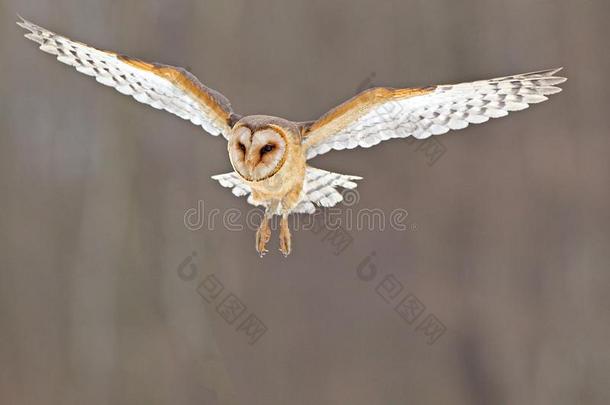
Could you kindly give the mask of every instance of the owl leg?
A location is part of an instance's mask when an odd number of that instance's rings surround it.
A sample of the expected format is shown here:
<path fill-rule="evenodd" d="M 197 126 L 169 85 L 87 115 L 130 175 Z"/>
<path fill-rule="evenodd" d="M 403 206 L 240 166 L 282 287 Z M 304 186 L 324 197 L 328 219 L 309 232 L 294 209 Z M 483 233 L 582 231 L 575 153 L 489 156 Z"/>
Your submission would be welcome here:
<path fill-rule="evenodd" d="M 298 203 L 300 199 L 303 185 L 302 181 L 294 187 L 288 194 L 286 194 L 282 200 L 282 218 L 280 224 L 280 233 L 279 237 L 280 241 L 280 250 L 286 258 L 291 252 L 291 233 L 289 227 L 288 217 L 291 211 Z"/>
<path fill-rule="evenodd" d="M 277 209 L 278 203 L 272 203 L 266 210 L 261 224 L 258 229 L 256 233 L 256 249 L 261 258 L 269 251 L 265 248 L 270 239 L 271 235 L 271 229 L 269 225 L 269 221 Z"/>
<path fill-rule="evenodd" d="M 286 258 L 290 254 L 291 250 L 291 235 L 288 222 L 288 215 L 286 212 L 282 217 L 280 225 L 280 250 Z"/>

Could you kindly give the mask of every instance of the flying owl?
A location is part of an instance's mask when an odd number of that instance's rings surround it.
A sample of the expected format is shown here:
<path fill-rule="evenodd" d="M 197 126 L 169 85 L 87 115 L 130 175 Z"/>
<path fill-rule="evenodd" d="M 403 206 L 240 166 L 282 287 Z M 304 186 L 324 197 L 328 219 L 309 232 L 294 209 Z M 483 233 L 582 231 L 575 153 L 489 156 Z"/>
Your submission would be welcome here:
<path fill-rule="evenodd" d="M 211 177 L 238 196 L 248 196 L 248 202 L 265 208 L 265 215 L 256 234 L 256 250 L 262 256 L 267 252 L 266 247 L 271 235 L 269 220 L 275 215 L 280 215 L 280 251 L 286 256 L 291 252 L 291 237 L 287 217 L 292 213 L 313 214 L 317 206 L 331 207 L 343 200 L 338 188 L 354 189 L 361 177 L 333 173 L 308 166 L 308 160 L 332 150 L 352 149 L 358 147 L 368 148 L 388 139 L 412 137 L 422 139 L 465 128 L 470 124 L 478 124 L 547 100 L 547 96 L 562 91 L 558 86 L 567 79 L 557 76 L 560 68 L 467 83 L 404 89 L 380 87 L 364 91 L 330 111 L 317 120 L 309 122 L 295 122 L 271 116 L 242 116 L 234 112 L 227 98 L 220 93 L 205 86 L 194 76 L 184 69 L 156 63 L 149 63 L 113 52 L 100 50 L 61 36 L 23 19 L 18 25 L 29 31 L 25 37 L 39 44 L 42 51 L 55 55 L 58 60 L 138 101 L 172 113 L 195 124 L 214 136 L 221 134 L 226 139 L 229 158 L 234 171 Z"/>

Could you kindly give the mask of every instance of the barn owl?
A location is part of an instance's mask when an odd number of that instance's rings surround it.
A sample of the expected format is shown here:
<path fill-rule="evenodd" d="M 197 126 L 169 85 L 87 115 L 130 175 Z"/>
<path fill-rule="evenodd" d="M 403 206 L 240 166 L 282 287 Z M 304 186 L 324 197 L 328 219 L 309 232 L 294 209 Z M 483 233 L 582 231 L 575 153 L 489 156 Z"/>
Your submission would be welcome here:
<path fill-rule="evenodd" d="M 412 137 L 422 139 L 465 128 L 470 124 L 478 124 L 547 100 L 547 96 L 562 91 L 558 86 L 567 79 L 557 76 L 560 68 L 466 83 L 402 89 L 379 87 L 364 91 L 330 111 L 317 120 L 308 122 L 295 122 L 271 116 L 241 116 L 234 112 L 227 98 L 220 93 L 205 86 L 194 76 L 184 69 L 156 63 L 150 63 L 113 52 L 100 50 L 56 34 L 23 19 L 17 24 L 27 30 L 25 37 L 39 44 L 42 51 L 55 55 L 58 60 L 138 101 L 169 112 L 189 121 L 215 136 L 221 134 L 226 139 L 229 159 L 234 171 L 211 177 L 225 187 L 230 188 L 235 196 L 247 196 L 249 203 L 266 208 L 264 217 L 256 234 L 256 249 L 262 257 L 267 251 L 266 247 L 271 235 L 269 221 L 275 214 L 280 216 L 280 251 L 286 256 L 291 252 L 291 237 L 287 217 L 292 213 L 313 214 L 317 206 L 331 207 L 343 200 L 339 189 L 353 189 L 361 177 L 334 173 L 308 166 L 308 160 L 332 150 L 352 149 L 358 147 L 368 148 L 388 139 Z"/>

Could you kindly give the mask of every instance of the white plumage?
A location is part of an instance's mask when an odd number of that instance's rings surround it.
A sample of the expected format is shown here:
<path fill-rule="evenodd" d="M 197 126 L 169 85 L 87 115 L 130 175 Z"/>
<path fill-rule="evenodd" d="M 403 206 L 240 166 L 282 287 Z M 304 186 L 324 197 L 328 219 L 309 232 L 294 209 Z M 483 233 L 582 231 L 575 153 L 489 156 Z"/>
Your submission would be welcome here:
<path fill-rule="evenodd" d="M 75 67 L 77 71 L 95 78 L 97 82 L 115 89 L 123 94 L 131 96 L 139 102 L 150 105 L 158 109 L 163 109 L 195 124 L 202 127 L 207 132 L 215 136 L 222 133 L 227 137 L 231 128 L 208 106 L 195 96 L 170 80 L 152 72 L 137 68 L 123 61 L 119 55 L 115 53 L 99 50 L 56 34 L 28 21 L 24 20 L 18 25 L 30 31 L 25 37 L 39 44 L 42 51 L 55 55 L 60 62 Z M 163 65 L 155 65 L 155 67 L 173 69 L 178 73 L 186 75 L 203 89 L 209 91 L 230 107 L 228 100 L 218 93 L 201 85 L 194 77 L 182 69 Z"/>
<path fill-rule="evenodd" d="M 338 187 L 346 189 L 355 189 L 357 185 L 356 181 L 361 180 L 361 177 L 334 173 L 311 167 L 307 167 L 305 179 L 299 202 L 290 212 L 297 213 L 314 214 L 317 206 L 324 207 L 332 207 L 343 201 L 343 195 L 337 189 Z M 258 205 L 251 199 L 251 189 L 247 182 L 235 172 L 212 176 L 212 179 L 217 180 L 223 187 L 231 189 L 233 194 L 238 197 L 249 196 L 248 202 L 253 205 Z M 281 213 L 281 206 L 279 206 L 276 214 Z"/>
<path fill-rule="evenodd" d="M 402 99 L 390 99 L 372 108 L 361 117 L 322 141 L 308 146 L 307 155 L 309 159 L 332 150 L 352 149 L 358 146 L 366 148 L 376 145 L 382 141 L 394 138 L 403 138 L 412 136 L 421 140 L 434 135 L 444 134 L 451 130 L 465 129 L 469 124 L 477 124 L 485 122 L 492 118 L 504 117 L 510 112 L 526 109 L 529 105 L 546 101 L 548 95 L 559 93 L 562 89 L 556 86 L 567 79 L 555 76 L 561 69 L 554 69 L 525 74 L 459 84 L 438 86 L 430 93 Z"/>

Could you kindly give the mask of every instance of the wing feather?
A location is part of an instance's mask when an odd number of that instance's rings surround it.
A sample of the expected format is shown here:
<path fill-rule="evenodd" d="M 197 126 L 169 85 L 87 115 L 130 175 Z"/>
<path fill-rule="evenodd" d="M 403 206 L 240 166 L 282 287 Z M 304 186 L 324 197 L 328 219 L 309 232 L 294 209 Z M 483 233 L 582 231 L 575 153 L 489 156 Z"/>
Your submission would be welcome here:
<path fill-rule="evenodd" d="M 305 179 L 300 200 L 291 212 L 311 214 L 315 213 L 316 206 L 331 207 L 335 205 L 343 200 L 343 196 L 337 189 L 337 187 L 348 189 L 353 189 L 357 187 L 356 181 L 363 179 L 360 177 L 334 173 L 311 167 L 307 167 Z M 258 205 L 251 197 L 251 187 L 235 172 L 213 176 L 212 179 L 217 180 L 223 187 L 230 188 L 235 196 L 248 196 L 248 202 L 253 205 Z"/>
<path fill-rule="evenodd" d="M 72 66 L 78 71 L 86 75 L 94 77 L 99 83 L 114 88 L 122 94 L 129 95 L 138 101 L 158 109 L 165 110 L 193 123 L 213 135 L 223 134 L 227 138 L 233 123 L 238 117 L 233 111 L 229 101 L 220 93 L 201 84 L 195 76 L 183 69 L 166 65 L 149 63 L 108 51 L 100 50 L 56 34 L 26 20 L 16 23 L 28 31 L 25 37 L 39 44 L 42 51 L 56 56 L 60 62 Z"/>
<path fill-rule="evenodd" d="M 304 144 L 307 149 L 308 159 L 332 150 L 352 149 L 359 146 L 366 148 L 376 145 L 385 140 L 412 136 L 421 139 L 465 128 L 469 125 L 483 123 L 492 118 L 504 117 L 510 112 L 523 110 L 534 104 L 548 100 L 548 96 L 561 92 L 559 85 L 567 80 L 555 75 L 562 69 L 551 69 L 542 71 L 473 82 L 416 89 L 401 89 L 379 88 L 367 90 L 332 110 L 317 121 L 304 127 Z"/>

